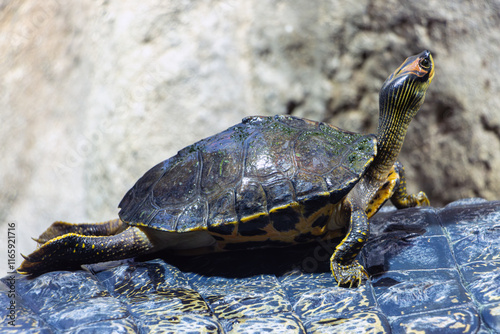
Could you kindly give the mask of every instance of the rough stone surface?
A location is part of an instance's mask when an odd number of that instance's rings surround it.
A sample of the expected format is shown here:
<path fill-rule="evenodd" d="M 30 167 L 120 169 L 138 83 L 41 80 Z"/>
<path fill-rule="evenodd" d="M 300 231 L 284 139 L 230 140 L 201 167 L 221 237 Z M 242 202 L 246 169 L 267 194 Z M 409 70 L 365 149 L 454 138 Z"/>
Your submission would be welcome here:
<path fill-rule="evenodd" d="M 53 220 L 88 221 L 109 219 L 116 216 L 116 207 L 123 195 L 145 171 L 185 146 L 237 123 L 246 115 L 290 114 L 326 121 L 352 131 L 375 132 L 377 124 L 378 91 L 386 76 L 408 56 L 429 48 L 435 56 L 436 76 L 420 113 L 410 127 L 400 160 L 405 163 L 411 191 L 425 190 L 435 205 L 470 196 L 496 199 L 500 190 L 500 58 L 500 4 L 499 0 L 482 2 L 430 1 L 317 1 L 313 7 L 309 1 L 177 1 L 80 1 L 68 6 L 57 0 L 39 1 L 0 1 L 0 46 L 3 51 L 0 66 L 1 155 L 3 164 L 0 170 L 0 225 L 3 231 L 7 222 L 17 223 L 18 252 L 30 253 L 35 245 L 29 238 L 40 234 Z M 1 233 L 0 242 L 5 243 L 8 234 Z M 2 262 L 0 272 L 6 272 Z"/>
<path fill-rule="evenodd" d="M 500 333 L 500 235 L 500 201 L 490 202 L 480 199 L 456 201 L 440 210 L 431 207 L 379 212 L 372 220 L 373 232 L 359 259 L 370 274 L 370 279 L 358 288 L 339 288 L 329 269 L 329 255 L 336 244 L 327 242 L 277 249 L 253 250 L 175 258 L 168 254 L 153 254 L 148 258 L 104 263 L 84 266 L 86 270 L 49 272 L 32 279 L 18 275 L 0 278 L 0 300 L 4 306 L 10 303 L 9 290 L 15 280 L 17 315 L 15 328 L 7 324 L 8 308 L 0 308 L 0 332 L 15 333 L 38 332 L 55 333 L 103 331 L 149 333 L 163 332 L 220 333 L 375 333 Z"/>

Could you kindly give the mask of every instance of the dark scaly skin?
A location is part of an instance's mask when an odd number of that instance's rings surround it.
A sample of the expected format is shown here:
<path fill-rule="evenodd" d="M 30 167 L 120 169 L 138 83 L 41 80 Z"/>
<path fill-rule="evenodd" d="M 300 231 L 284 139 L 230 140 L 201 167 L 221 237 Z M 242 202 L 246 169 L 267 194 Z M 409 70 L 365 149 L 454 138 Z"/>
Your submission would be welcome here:
<path fill-rule="evenodd" d="M 39 274 L 49 270 L 43 263 L 50 263 L 50 270 L 76 268 L 83 263 L 94 263 L 103 261 L 128 258 L 145 252 L 153 247 L 151 242 L 147 235 L 139 228 L 125 226 L 121 220 L 113 220 L 103 223 L 91 224 L 93 228 L 93 235 L 83 235 L 71 232 L 65 233 L 58 229 L 62 222 L 53 223 L 54 229 L 49 228 L 47 231 L 51 234 L 60 233 L 64 233 L 51 239 L 50 242 L 45 243 L 33 253 L 28 256 L 24 256 L 25 260 L 17 271 L 22 274 L 35 273 Z M 112 230 L 108 229 L 111 226 L 120 228 Z M 118 231 L 122 232 L 115 234 L 109 234 Z M 119 245 L 128 245 L 128 247 L 122 247 Z M 79 224 L 75 224 L 77 228 Z"/>
<path fill-rule="evenodd" d="M 43 244 L 52 239 L 68 233 L 73 233 L 81 235 L 96 236 L 105 236 L 114 235 L 123 231 L 127 226 L 119 219 L 114 219 L 112 220 L 100 223 L 88 224 L 83 223 L 81 224 L 76 224 L 59 221 L 55 222 L 43 233 L 37 238 L 32 238 L 39 244 Z"/>
<path fill-rule="evenodd" d="M 419 192 L 417 195 L 413 194 L 409 195 L 407 192 L 406 183 L 404 172 L 404 166 L 400 162 L 396 162 L 394 166 L 397 174 L 399 174 L 399 182 L 396 187 L 394 193 L 390 199 L 394 206 L 399 209 L 418 206 L 429 206 L 430 202 L 424 192 Z"/>
<path fill-rule="evenodd" d="M 408 195 L 402 165 L 396 160 L 400 151 L 410 122 L 416 114 L 424 101 L 426 91 L 434 75 L 434 64 L 430 52 L 424 51 L 418 55 L 408 58 L 385 82 L 380 92 L 380 115 L 379 120 L 377 154 L 364 176 L 348 195 L 347 200 L 351 204 L 345 208 L 351 211 L 351 219 L 349 231 L 346 236 L 338 246 L 331 258 L 331 269 L 339 284 L 352 286 L 360 284 L 363 276 L 367 276 L 366 272 L 354 258 L 358 255 L 369 233 L 369 223 L 368 218 L 375 214 L 383 203 L 390 198 L 398 208 L 429 204 L 427 197 L 422 191 L 417 195 Z"/>
<path fill-rule="evenodd" d="M 369 278 L 368 274 L 362 266 L 355 259 L 368 239 L 369 235 L 368 218 L 363 208 L 346 200 L 344 203 L 344 210 L 350 213 L 350 217 L 349 228 L 346 236 L 341 243 L 337 246 L 330 263 L 330 267 L 339 285 L 343 285 L 347 284 L 351 287 L 361 284 L 362 276 Z"/>

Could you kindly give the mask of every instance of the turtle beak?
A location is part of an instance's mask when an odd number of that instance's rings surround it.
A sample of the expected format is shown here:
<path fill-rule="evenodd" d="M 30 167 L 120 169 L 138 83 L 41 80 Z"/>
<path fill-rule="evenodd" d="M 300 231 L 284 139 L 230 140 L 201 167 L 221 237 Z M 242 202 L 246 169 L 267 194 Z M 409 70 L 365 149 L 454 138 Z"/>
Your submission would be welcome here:
<path fill-rule="evenodd" d="M 404 76 L 408 75 L 412 75 L 420 78 L 424 78 L 430 84 L 434 76 L 434 63 L 433 58 L 431 54 L 427 49 L 419 54 L 414 56 L 408 57 L 394 72 L 387 80 L 395 80 Z"/>
<path fill-rule="evenodd" d="M 400 114 L 406 114 L 413 117 L 419 109 L 425 98 L 425 94 L 434 76 L 434 62 L 431 53 L 427 50 L 408 58 L 389 77 L 384 83 L 380 92 L 380 113 L 393 112 L 397 109 L 401 108 L 406 109 Z"/>

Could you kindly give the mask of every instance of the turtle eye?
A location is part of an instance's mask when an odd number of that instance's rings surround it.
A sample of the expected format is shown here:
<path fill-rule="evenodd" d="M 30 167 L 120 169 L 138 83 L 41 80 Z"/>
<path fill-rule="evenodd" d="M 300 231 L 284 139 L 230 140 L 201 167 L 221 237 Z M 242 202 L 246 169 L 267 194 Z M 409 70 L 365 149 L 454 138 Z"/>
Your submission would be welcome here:
<path fill-rule="evenodd" d="M 428 69 L 430 66 L 430 61 L 427 57 L 420 59 L 420 66 L 426 69 Z"/>

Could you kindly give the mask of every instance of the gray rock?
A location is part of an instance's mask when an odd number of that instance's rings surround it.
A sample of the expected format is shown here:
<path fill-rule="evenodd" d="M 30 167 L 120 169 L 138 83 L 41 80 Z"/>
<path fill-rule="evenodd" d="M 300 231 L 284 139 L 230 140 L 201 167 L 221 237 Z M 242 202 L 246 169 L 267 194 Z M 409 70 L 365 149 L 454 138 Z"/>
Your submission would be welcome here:
<path fill-rule="evenodd" d="M 377 126 L 378 90 L 389 73 L 406 57 L 427 48 L 434 53 L 436 65 L 436 76 L 423 107 L 410 127 L 401 157 L 406 166 L 411 191 L 425 190 L 435 206 L 465 197 L 478 196 L 493 200 L 500 194 L 500 114 L 500 63 L 499 6 L 497 2 L 413 1 L 358 1 L 354 3 L 319 1 L 313 7 L 308 1 L 258 2 L 228 0 L 187 2 L 183 1 L 83 1 L 67 6 L 56 0 L 40 1 L 10 1 L 2 5 L 0 47 L 4 50 L 0 70 L 1 153 L 3 164 L 0 174 L 0 224 L 17 223 L 18 252 L 30 253 L 35 245 L 29 238 L 41 234 L 54 220 L 83 221 L 107 220 L 117 215 L 116 207 L 123 195 L 145 171 L 185 146 L 237 123 L 246 115 L 290 114 L 326 121 L 352 131 L 374 132 Z M 5 272 L 5 264 L 0 264 L 0 272 Z M 5 232 L 0 241 L 7 242 Z"/>

